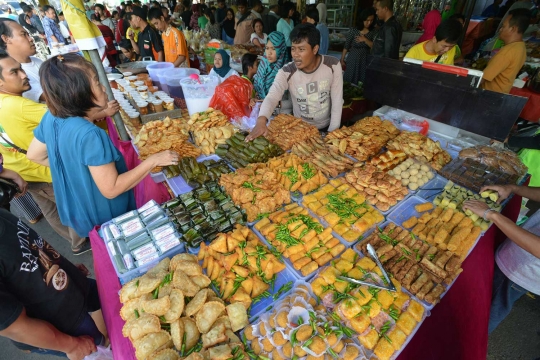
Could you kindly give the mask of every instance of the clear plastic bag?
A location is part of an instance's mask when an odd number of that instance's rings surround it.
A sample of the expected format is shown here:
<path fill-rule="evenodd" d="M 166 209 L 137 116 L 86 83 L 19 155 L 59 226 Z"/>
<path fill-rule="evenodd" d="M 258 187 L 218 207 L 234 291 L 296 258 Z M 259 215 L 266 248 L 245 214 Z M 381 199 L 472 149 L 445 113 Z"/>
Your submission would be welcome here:
<path fill-rule="evenodd" d="M 253 129 L 256 124 L 257 119 L 259 115 L 260 107 L 262 103 L 263 102 L 256 102 L 256 103 L 252 110 L 250 115 L 248 116 L 238 117 L 233 119 L 233 123 L 235 127 L 236 127 L 242 131 L 246 131 L 249 132 Z"/>
<path fill-rule="evenodd" d="M 102 346 L 97 346 L 97 351 L 85 357 L 84 360 L 114 360 L 113 353 L 110 347 L 111 346 L 106 347 L 106 348 Z"/>

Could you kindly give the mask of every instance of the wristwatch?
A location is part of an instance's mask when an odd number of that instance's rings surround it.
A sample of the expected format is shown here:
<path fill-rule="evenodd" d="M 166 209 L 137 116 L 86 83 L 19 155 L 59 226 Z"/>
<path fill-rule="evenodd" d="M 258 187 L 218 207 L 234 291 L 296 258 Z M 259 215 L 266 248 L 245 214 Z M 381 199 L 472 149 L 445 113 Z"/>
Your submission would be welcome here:
<path fill-rule="evenodd" d="M 496 211 L 493 209 L 489 208 L 485 210 L 483 216 L 484 221 L 488 221 L 488 218 L 487 220 L 486 216 L 488 212 Z"/>

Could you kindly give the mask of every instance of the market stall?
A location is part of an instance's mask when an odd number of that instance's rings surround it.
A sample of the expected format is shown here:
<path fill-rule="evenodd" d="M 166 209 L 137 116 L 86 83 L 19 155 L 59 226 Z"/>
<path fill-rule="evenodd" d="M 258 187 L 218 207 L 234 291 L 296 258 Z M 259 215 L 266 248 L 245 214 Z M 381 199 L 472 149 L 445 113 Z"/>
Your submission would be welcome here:
<path fill-rule="evenodd" d="M 268 134 L 247 144 L 244 133 L 219 108 L 193 112 L 188 100 L 189 115 L 142 123 L 128 106 L 125 99 L 122 113 L 140 158 L 171 148 L 181 155 L 180 164 L 157 169 L 175 196 L 169 201 L 139 203 L 137 209 L 106 222 L 90 233 L 98 288 L 115 359 L 202 359 L 201 351 L 213 359 L 279 359 L 326 356 L 348 359 L 440 359 L 485 357 L 494 248 L 500 232 L 487 221 L 462 209 L 463 200 L 477 199 L 515 219 L 521 203 L 517 196 L 499 206 L 497 192 L 479 192 L 483 184 L 522 183 L 527 180 L 527 170 L 513 152 L 489 146 L 489 137 L 502 138 L 510 127 L 503 116 L 498 117 L 500 128 L 483 130 L 477 125 L 465 125 L 466 111 L 456 117 L 437 116 L 437 122 L 387 106 L 354 124 L 321 136 L 315 127 L 292 115 L 278 114 L 269 125 Z M 186 100 L 192 95 L 185 85 L 197 85 L 196 92 L 199 96 L 216 87 L 203 78 L 180 80 Z M 137 78 L 119 82 L 118 98 L 125 96 L 139 108 L 144 104 L 131 85 Z M 512 113 L 520 113 L 523 103 L 507 99 Z M 367 86 L 366 97 L 381 101 L 374 89 Z M 420 74 L 430 70 L 413 68 L 418 82 L 426 80 Z M 155 102 L 167 102 L 167 96 L 154 92 Z M 400 96 L 386 98 L 389 104 L 400 103 Z M 378 76 L 374 62 L 367 77 Z M 447 123 L 464 125 L 461 130 Z"/>

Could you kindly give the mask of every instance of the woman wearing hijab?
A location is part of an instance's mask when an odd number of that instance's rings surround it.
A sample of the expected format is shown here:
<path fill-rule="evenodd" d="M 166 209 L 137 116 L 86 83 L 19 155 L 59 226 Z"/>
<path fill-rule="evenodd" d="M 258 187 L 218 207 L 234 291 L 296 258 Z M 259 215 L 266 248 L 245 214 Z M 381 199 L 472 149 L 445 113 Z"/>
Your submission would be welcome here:
<path fill-rule="evenodd" d="M 200 16 L 199 9 L 199 5 L 197 4 L 193 4 L 192 7 L 192 14 L 189 25 L 192 30 L 199 31 L 200 29 L 199 23 L 198 20 Z"/>
<path fill-rule="evenodd" d="M 220 25 L 221 25 L 222 29 L 222 38 L 227 44 L 232 45 L 234 44 L 234 38 L 236 34 L 235 25 L 235 17 L 234 12 L 232 9 L 228 9 L 226 13 L 226 17 Z"/>
<path fill-rule="evenodd" d="M 254 85 L 258 99 L 264 99 L 268 93 L 278 71 L 289 61 L 286 43 L 284 35 L 280 32 L 274 30 L 268 37 L 266 45 L 265 56 L 259 65 L 258 70 L 254 78 Z"/>
<path fill-rule="evenodd" d="M 221 83 L 229 77 L 234 75 L 238 76 L 238 74 L 235 70 L 230 67 L 230 57 L 226 51 L 221 49 L 216 52 L 214 59 L 214 66 L 208 75 L 219 77 Z"/>
<path fill-rule="evenodd" d="M 436 9 L 435 9 L 428 12 L 424 18 L 422 25 L 424 32 L 422 36 L 417 40 L 416 44 L 418 44 L 425 41 L 430 40 L 435 36 L 436 29 L 441 24 L 442 18 L 440 12 Z"/>

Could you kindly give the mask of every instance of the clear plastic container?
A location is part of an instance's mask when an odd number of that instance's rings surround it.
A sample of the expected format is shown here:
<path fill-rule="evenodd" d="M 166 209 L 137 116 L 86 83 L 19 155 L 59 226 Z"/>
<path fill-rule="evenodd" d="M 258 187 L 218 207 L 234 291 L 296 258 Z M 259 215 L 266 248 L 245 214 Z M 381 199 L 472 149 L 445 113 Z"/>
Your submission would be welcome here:
<path fill-rule="evenodd" d="M 169 71 L 165 74 L 165 81 L 168 90 L 167 93 L 176 100 L 179 99 L 184 100 L 184 96 L 180 82 L 183 79 L 188 78 L 192 74 L 200 75 L 200 71 L 198 69 L 184 68 L 176 68 Z"/>
<path fill-rule="evenodd" d="M 169 62 L 157 62 L 159 63 L 154 63 L 147 66 L 146 68 L 149 74 L 152 79 L 153 85 L 159 88 L 161 88 L 158 73 L 159 70 L 167 69 L 171 69 L 174 68 L 174 64 Z"/>
<path fill-rule="evenodd" d="M 219 83 L 218 78 L 204 75 L 199 77 L 199 81 L 187 78 L 180 81 L 184 95 L 188 111 L 190 116 L 195 113 L 205 111 L 208 109 L 210 101 L 214 94 L 216 88 Z"/>

